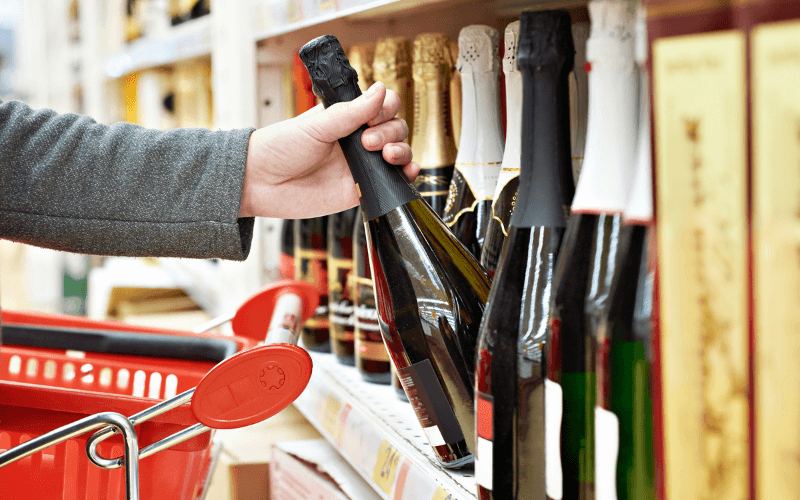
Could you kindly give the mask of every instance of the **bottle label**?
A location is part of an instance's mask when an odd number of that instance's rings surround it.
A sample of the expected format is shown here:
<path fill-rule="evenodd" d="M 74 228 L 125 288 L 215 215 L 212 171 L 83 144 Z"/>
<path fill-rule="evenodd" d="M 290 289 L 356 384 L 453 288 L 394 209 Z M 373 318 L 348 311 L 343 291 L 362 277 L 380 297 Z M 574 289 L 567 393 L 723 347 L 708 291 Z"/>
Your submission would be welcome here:
<path fill-rule="evenodd" d="M 595 500 L 617 500 L 616 484 L 617 476 L 617 463 L 619 448 L 619 420 L 615 414 L 601 407 L 595 407 L 594 412 L 595 440 Z"/>
<path fill-rule="evenodd" d="M 545 382 L 545 465 L 546 493 L 552 500 L 560 500 L 563 496 L 563 474 L 561 464 L 560 442 L 561 438 L 561 427 L 563 408 L 563 392 L 561 386 L 548 378 Z"/>
<path fill-rule="evenodd" d="M 422 168 L 414 183 L 421 196 L 426 200 L 436 196 L 447 196 L 449 192 L 448 189 L 453 176 L 454 166 L 446 166 L 442 167 L 436 167 Z"/>
<path fill-rule="evenodd" d="M 706 34 L 656 39 L 652 45 L 655 131 L 659 291 L 663 420 L 665 480 L 667 498 L 747 498 L 749 494 L 749 428 L 748 407 L 749 351 L 748 200 L 747 194 L 746 35 L 737 29 Z M 687 453 L 687 450 L 717 450 L 713 453 Z"/>
<path fill-rule="evenodd" d="M 493 218 L 498 222 L 503 233 L 507 237 L 507 232 L 516 202 L 517 193 L 519 185 L 519 169 L 515 170 L 501 171 L 497 186 L 501 186 L 494 199 L 492 206 L 492 210 Z"/>
<path fill-rule="evenodd" d="M 492 199 L 493 192 L 496 186 L 500 168 L 500 162 L 490 164 L 477 164 L 471 165 L 457 164 L 450 184 L 448 197 L 444 212 L 443 220 L 449 227 L 453 226 L 464 213 L 472 212 L 481 201 Z"/>
<path fill-rule="evenodd" d="M 398 369 L 398 377 L 431 445 L 438 446 L 457 443 L 464 440 L 463 432 L 430 361 L 426 359 L 420 362 Z"/>
<path fill-rule="evenodd" d="M 800 350 L 800 307 L 800 227 L 800 97 L 795 82 L 800 81 L 800 21 L 759 24 L 751 34 L 753 91 L 753 213 L 755 273 L 753 287 L 755 313 L 756 359 L 770 361 L 758 362 L 758 374 L 755 378 L 755 404 L 757 408 L 781 408 L 762 418 L 757 418 L 755 429 L 759 460 L 757 464 L 758 490 L 754 498 L 793 498 L 800 489 L 800 475 L 796 461 L 787 457 L 800 457 L 800 394 L 785 388 L 800 386 L 800 372 L 797 368 L 797 354 Z"/>
<path fill-rule="evenodd" d="M 344 342 L 353 342 L 355 321 L 352 293 L 353 288 L 352 277 L 354 277 L 352 259 L 337 258 L 328 256 L 328 263 L 329 317 L 331 337 Z"/>
<path fill-rule="evenodd" d="M 327 330 L 329 327 L 328 310 L 328 288 L 327 265 L 327 252 L 322 250 L 306 249 L 295 249 L 295 254 L 294 258 L 296 279 L 310 283 L 315 286 L 320 295 L 320 303 L 313 316 L 306 320 L 304 327 L 308 329 L 323 329 Z"/>
<path fill-rule="evenodd" d="M 477 447 L 475 461 L 475 474 L 477 483 L 488 490 L 492 490 L 493 478 L 493 400 L 492 396 L 482 393 L 478 393 L 476 413 Z"/>

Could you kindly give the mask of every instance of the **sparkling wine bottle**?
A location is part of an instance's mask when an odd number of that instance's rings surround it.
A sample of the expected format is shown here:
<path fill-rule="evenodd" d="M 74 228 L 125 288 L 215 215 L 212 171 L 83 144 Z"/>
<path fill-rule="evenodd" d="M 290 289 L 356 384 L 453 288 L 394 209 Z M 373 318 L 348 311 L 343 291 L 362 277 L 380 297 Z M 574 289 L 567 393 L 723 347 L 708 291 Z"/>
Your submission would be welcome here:
<path fill-rule="evenodd" d="M 295 279 L 308 282 L 316 286 L 320 296 L 320 301 L 315 314 L 304 323 L 301 334 L 302 346 L 309 350 L 321 352 L 330 352 L 330 342 L 328 308 L 327 246 L 327 216 L 317 218 L 295 220 L 295 236 L 294 257 Z"/>
<path fill-rule="evenodd" d="M 353 253 L 354 269 L 353 292 L 355 311 L 355 358 L 356 366 L 363 379 L 369 382 L 383 384 L 390 384 L 390 358 L 382 337 L 379 324 L 372 277 L 369 260 L 366 231 L 363 221 L 363 217 L 360 208 L 354 221 L 353 234 Z"/>
<path fill-rule="evenodd" d="M 499 176 L 493 196 L 491 215 L 481 251 L 480 262 L 489 274 L 493 275 L 500 257 L 516 199 L 519 180 L 521 147 L 522 77 L 516 65 L 517 40 L 519 33 L 519 20 L 508 25 L 505 30 L 505 54 L 503 60 L 503 70 L 505 74 L 506 107 L 507 111 L 506 139 Z"/>
<path fill-rule="evenodd" d="M 473 461 L 474 420 L 473 389 L 475 360 L 474 353 L 478 329 L 490 288 L 490 280 L 477 261 L 455 238 L 398 167 L 389 165 L 379 152 L 368 152 L 361 145 L 361 135 L 366 125 L 339 141 L 356 183 L 367 233 L 367 243 L 382 335 L 407 396 L 440 463 L 447 467 L 458 467 Z M 329 34 L 306 44 L 300 52 L 314 83 L 314 90 L 326 106 L 359 97 L 355 71 L 350 67 L 337 39 Z"/>
<path fill-rule="evenodd" d="M 408 142 L 413 133 L 411 117 L 413 112 L 413 102 L 411 68 L 411 59 L 410 44 L 408 39 L 402 37 L 381 38 L 376 42 L 375 55 L 373 62 L 373 76 L 375 81 L 380 81 L 390 90 L 397 92 L 401 102 L 397 117 L 406 120 L 409 130 L 409 137 L 404 142 Z"/>
<path fill-rule="evenodd" d="M 329 306 L 328 312 L 329 318 L 331 345 L 331 349 L 339 362 L 350 366 L 354 365 L 354 327 L 355 323 L 354 306 L 351 283 L 353 279 L 353 228 L 357 209 L 353 208 L 328 217 L 327 253 Z"/>
<path fill-rule="evenodd" d="M 574 70 L 570 82 L 570 120 L 572 153 L 573 177 L 577 184 L 582 166 L 585 146 L 588 110 L 588 76 L 586 62 L 586 44 L 590 30 L 590 24 L 586 22 L 580 22 L 572 25 L 573 41 L 576 49 Z"/>
<path fill-rule="evenodd" d="M 443 221 L 474 256 L 479 258 L 491 212 L 492 197 L 500 171 L 503 154 L 503 138 L 498 87 L 500 70 L 499 47 L 499 34 L 494 28 L 482 25 L 472 25 L 462 29 L 459 38 L 459 57 L 457 65 L 462 80 L 462 135 L 444 214 Z"/>
<path fill-rule="evenodd" d="M 411 145 L 415 160 L 420 166 L 420 172 L 414 184 L 424 199 L 439 216 L 443 215 L 448 193 L 448 188 L 453 175 L 456 152 L 452 128 L 449 86 L 454 64 L 451 58 L 448 36 L 442 34 L 428 33 L 417 36 L 413 44 L 414 121 Z"/>
<path fill-rule="evenodd" d="M 624 0 L 598 0 L 588 3 L 592 23 L 586 51 L 589 86 L 589 104 L 585 156 L 572 208 L 568 239 L 564 247 L 554 294 L 551 321 L 552 334 L 551 359 L 560 359 L 560 380 L 563 390 L 562 462 L 564 495 L 568 498 L 593 499 L 596 493 L 606 495 L 608 490 L 595 491 L 596 466 L 603 467 L 597 472 L 607 478 L 605 469 L 616 462 L 616 449 L 612 446 L 595 446 L 595 438 L 604 439 L 617 432 L 616 426 L 611 430 L 604 408 L 596 408 L 597 372 L 607 368 L 596 363 L 608 348 L 608 333 L 601 324 L 609 306 L 609 291 L 619 255 L 622 226 L 622 215 L 630 188 L 636 148 L 636 118 L 637 79 L 633 55 L 633 19 Z M 599 415 L 604 429 L 595 429 L 595 415 Z"/>
<path fill-rule="evenodd" d="M 552 381 L 547 346 L 547 326 L 553 275 L 568 217 L 568 205 L 574 193 L 570 149 L 568 77 L 573 64 L 574 51 L 570 29 L 570 15 L 562 10 L 523 13 L 520 20 L 517 64 L 523 76 L 521 167 L 519 197 L 509 228 L 509 234 L 481 325 L 476 366 L 477 432 L 476 475 L 479 499 L 561 499 L 561 480 L 558 439 L 560 424 L 560 386 Z"/>
<path fill-rule="evenodd" d="M 619 262 L 611 285 L 609 304 L 602 329 L 610 339 L 607 351 L 599 350 L 597 366 L 606 368 L 598 371 L 597 405 L 605 411 L 598 410 L 595 421 L 597 457 L 595 485 L 598 493 L 610 492 L 615 485 L 616 498 L 623 500 L 655 500 L 655 479 L 651 374 L 653 359 L 651 344 L 654 267 L 650 250 L 654 233 L 652 229 L 652 192 L 649 97 L 647 65 L 647 40 L 644 13 L 640 8 L 636 21 L 636 57 L 640 70 L 638 137 L 635 173 L 631 190 L 625 209 L 622 235 L 620 239 Z M 616 458 L 616 470 L 609 466 L 615 463 L 613 455 L 606 463 L 601 459 L 604 450 L 613 450 L 615 443 L 607 438 L 618 436 L 618 454 Z M 616 423 L 619 432 L 613 432 Z"/>

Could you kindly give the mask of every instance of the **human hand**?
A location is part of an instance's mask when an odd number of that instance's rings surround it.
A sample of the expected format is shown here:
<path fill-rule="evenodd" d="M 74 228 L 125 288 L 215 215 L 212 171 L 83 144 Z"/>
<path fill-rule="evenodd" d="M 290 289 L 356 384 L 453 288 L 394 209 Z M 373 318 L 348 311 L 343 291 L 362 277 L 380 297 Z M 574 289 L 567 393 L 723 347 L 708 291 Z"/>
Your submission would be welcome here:
<path fill-rule="evenodd" d="M 411 161 L 412 157 L 410 146 L 402 142 L 408 134 L 408 127 L 404 120 L 395 117 L 400 105 L 399 94 L 388 90 L 379 82 L 374 84 L 361 96 L 350 102 L 334 104 L 327 109 L 320 105 L 294 118 L 256 130 L 250 137 L 239 217 L 257 216 L 293 219 L 315 217 L 339 212 L 358 205 L 359 200 L 354 181 L 338 142 L 339 138 L 345 137 L 367 122 L 369 128 L 362 134 L 362 144 L 368 150 L 375 151 L 382 150 L 383 157 L 391 164 L 402 166 L 406 176 L 413 181 L 420 167 Z"/>

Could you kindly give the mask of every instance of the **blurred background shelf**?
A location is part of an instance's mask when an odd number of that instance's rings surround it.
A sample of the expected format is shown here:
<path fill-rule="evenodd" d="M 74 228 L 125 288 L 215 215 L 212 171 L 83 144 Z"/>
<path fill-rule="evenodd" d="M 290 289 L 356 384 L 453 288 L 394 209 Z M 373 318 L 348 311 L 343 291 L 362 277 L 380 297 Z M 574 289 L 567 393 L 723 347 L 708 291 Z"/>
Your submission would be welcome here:
<path fill-rule="evenodd" d="M 210 55 L 212 51 L 211 16 L 205 16 L 168 29 L 163 36 L 146 37 L 132 42 L 124 51 L 113 56 L 106 60 L 104 67 L 106 75 L 110 78 L 117 78 L 133 72 L 169 64 L 197 57 Z"/>
<path fill-rule="evenodd" d="M 467 500 L 476 498 L 475 478 L 471 467 L 458 470 L 445 469 L 439 465 L 409 403 L 399 400 L 392 386 L 364 382 L 355 368 L 339 364 L 332 354 L 312 353 L 314 368 L 309 386 L 295 403 L 297 408 L 361 475 L 381 497 L 387 500 Z"/>

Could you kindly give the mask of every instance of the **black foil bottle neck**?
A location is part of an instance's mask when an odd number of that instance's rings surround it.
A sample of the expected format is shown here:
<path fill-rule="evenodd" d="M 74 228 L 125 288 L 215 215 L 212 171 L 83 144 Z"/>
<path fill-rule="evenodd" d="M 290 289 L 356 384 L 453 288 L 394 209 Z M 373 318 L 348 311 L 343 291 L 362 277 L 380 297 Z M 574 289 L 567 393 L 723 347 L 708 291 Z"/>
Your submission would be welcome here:
<path fill-rule="evenodd" d="M 574 192 L 574 182 L 572 176 L 569 118 L 569 102 L 568 77 L 574 63 L 574 48 L 572 40 L 570 16 L 565 10 L 538 12 L 524 12 L 521 17 L 517 64 L 523 79 L 523 95 L 521 165 L 517 199 L 511 225 L 517 227 L 566 227 L 570 206 Z"/>
<path fill-rule="evenodd" d="M 390 164 L 384 160 L 380 151 L 368 151 L 361 145 L 361 135 L 368 126 L 362 125 L 357 131 L 338 140 L 353 175 L 361 202 L 364 219 L 369 220 L 379 217 L 410 201 L 421 197 L 402 172 L 401 168 Z M 350 65 L 338 40 L 333 35 L 324 35 L 306 44 L 300 51 L 300 58 L 308 69 L 312 80 L 314 93 L 320 98 L 326 108 L 336 103 L 352 101 L 362 94 L 357 85 L 358 78 L 356 72 Z"/>

